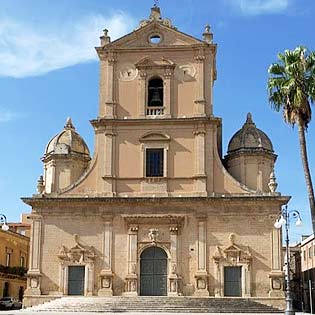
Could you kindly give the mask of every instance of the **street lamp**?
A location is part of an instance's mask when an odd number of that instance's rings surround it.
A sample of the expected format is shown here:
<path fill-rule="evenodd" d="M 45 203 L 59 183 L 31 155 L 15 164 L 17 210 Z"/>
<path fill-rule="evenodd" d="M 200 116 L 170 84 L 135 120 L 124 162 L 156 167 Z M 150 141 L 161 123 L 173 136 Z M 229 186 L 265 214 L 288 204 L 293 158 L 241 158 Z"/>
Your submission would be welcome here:
<path fill-rule="evenodd" d="M 293 309 L 293 300 L 291 295 L 290 280 L 290 264 L 289 241 L 289 237 L 290 219 L 295 219 L 296 221 L 296 226 L 301 226 L 302 222 L 301 217 L 299 211 L 296 210 L 288 211 L 287 204 L 281 211 L 281 212 L 274 225 L 275 228 L 279 229 L 283 226 L 285 226 L 286 240 L 285 238 L 286 244 L 286 306 L 285 315 L 295 315 L 295 311 Z"/>
<path fill-rule="evenodd" d="M 2 225 L 2 230 L 7 231 L 9 230 L 9 225 L 8 227 L 6 216 L 4 214 L 0 214 L 0 222 Z"/>

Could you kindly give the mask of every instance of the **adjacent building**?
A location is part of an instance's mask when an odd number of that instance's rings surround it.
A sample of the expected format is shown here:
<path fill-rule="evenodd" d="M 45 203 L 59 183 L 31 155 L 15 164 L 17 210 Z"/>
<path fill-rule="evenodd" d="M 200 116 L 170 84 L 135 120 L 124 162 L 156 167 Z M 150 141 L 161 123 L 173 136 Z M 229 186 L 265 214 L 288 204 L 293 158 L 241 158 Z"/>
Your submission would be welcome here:
<path fill-rule="evenodd" d="M 10 230 L 6 231 L 0 229 L 0 297 L 15 297 L 22 301 L 24 291 L 26 288 L 26 275 L 28 263 L 29 251 L 29 246 L 30 238 L 12 230 L 12 227 L 21 226 L 21 224 L 10 224 Z M 30 225 L 23 222 L 24 230 L 30 229 Z"/>
<path fill-rule="evenodd" d="M 217 49 L 210 27 L 206 27 L 202 39 L 195 38 L 178 30 L 169 19 L 162 19 L 159 7 L 153 7 L 149 18 L 142 21 L 136 30 L 112 42 L 106 29 L 101 39 L 101 46 L 96 48 L 100 61 L 100 96 L 98 117 L 91 121 L 95 134 L 95 146 L 93 155 L 69 118 L 64 129 L 49 141 L 43 157 L 44 171 L 38 182 L 38 193 L 22 200 L 32 207 L 31 247 L 27 289 L 24 302 L 25 306 L 38 304 L 50 299 L 70 295 L 95 296 L 163 296 L 246 297 L 271 305 L 282 305 L 284 301 L 283 287 L 281 232 L 273 227 L 282 206 L 290 200 L 276 191 L 277 185 L 273 170 L 276 157 L 271 141 L 265 133 L 256 127 L 251 114 L 247 115 L 243 127 L 231 138 L 226 156 L 222 155 L 222 119 L 214 116 L 213 87 L 217 77 L 216 60 Z"/>
<path fill-rule="evenodd" d="M 303 289 L 303 293 L 304 310 L 310 312 L 311 310 L 311 303 L 313 303 L 312 306 L 313 313 L 315 310 L 315 239 L 313 234 L 306 238 L 301 242 L 301 267 L 302 275 Z"/>

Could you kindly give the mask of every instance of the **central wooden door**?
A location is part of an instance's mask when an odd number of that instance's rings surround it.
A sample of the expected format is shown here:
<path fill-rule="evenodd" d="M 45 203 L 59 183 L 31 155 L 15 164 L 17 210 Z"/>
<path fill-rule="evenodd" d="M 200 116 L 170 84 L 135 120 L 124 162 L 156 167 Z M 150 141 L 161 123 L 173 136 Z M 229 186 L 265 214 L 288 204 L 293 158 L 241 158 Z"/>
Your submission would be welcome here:
<path fill-rule="evenodd" d="M 242 273 L 241 267 L 224 267 L 224 296 L 231 297 L 241 297 L 242 295 L 241 275 Z"/>
<path fill-rule="evenodd" d="M 143 251 L 140 258 L 140 296 L 167 296 L 167 257 L 166 252 L 162 249 L 158 247 L 151 247 Z"/>
<path fill-rule="evenodd" d="M 84 287 L 85 271 L 85 267 L 83 266 L 69 266 L 68 273 L 68 295 L 84 295 Z"/>

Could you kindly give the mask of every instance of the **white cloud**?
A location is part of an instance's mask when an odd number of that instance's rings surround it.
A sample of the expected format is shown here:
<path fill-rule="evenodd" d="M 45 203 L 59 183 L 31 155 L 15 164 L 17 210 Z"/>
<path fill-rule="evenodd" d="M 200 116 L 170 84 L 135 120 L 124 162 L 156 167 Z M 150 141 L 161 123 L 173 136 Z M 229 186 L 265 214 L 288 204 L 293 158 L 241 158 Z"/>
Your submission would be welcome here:
<path fill-rule="evenodd" d="M 53 32 L 46 30 L 40 26 L 36 27 L 24 24 L 12 19 L 0 20 L 0 76 L 5 76 L 17 78 L 44 74 L 50 71 L 97 59 L 97 57 L 94 47 L 99 45 L 99 38 L 102 32 L 105 27 L 109 29 L 111 38 L 115 39 L 123 35 L 129 31 L 134 24 L 133 20 L 123 13 L 119 13 L 107 18 L 101 15 L 96 15 L 87 17 L 76 23 L 56 26 Z"/>
<path fill-rule="evenodd" d="M 236 4 L 239 9 L 245 14 L 252 15 L 269 14 L 280 13 L 284 11 L 289 7 L 291 0 L 232 0 L 233 1 L 232 3 Z"/>
<path fill-rule="evenodd" d="M 16 119 L 20 117 L 21 116 L 17 113 L 10 111 L 11 110 L 0 109 L 0 123 L 10 122 L 11 121 Z"/>

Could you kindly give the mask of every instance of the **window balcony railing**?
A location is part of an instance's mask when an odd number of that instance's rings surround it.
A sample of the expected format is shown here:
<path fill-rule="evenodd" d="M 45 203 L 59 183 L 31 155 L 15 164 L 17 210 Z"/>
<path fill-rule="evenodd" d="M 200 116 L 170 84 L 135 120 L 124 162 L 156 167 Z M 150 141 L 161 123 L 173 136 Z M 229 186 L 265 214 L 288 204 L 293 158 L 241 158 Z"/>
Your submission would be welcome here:
<path fill-rule="evenodd" d="M 155 107 L 149 106 L 151 107 L 147 107 L 146 111 L 146 115 L 149 116 L 160 116 L 164 115 L 164 107 Z"/>
<path fill-rule="evenodd" d="M 13 266 L 15 267 L 0 265 L 0 273 L 15 275 L 23 276 L 27 273 L 27 269 L 23 267 L 19 267 Z"/>

